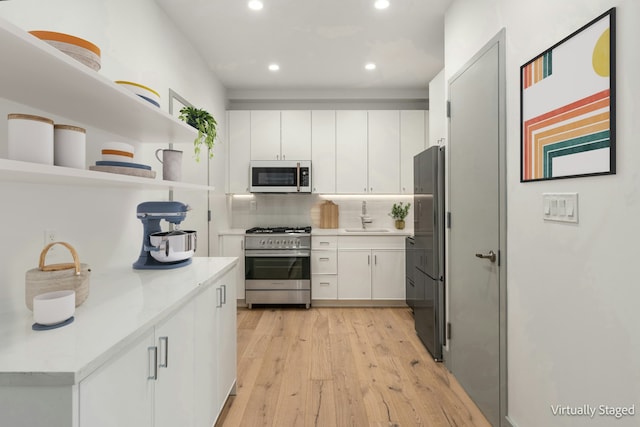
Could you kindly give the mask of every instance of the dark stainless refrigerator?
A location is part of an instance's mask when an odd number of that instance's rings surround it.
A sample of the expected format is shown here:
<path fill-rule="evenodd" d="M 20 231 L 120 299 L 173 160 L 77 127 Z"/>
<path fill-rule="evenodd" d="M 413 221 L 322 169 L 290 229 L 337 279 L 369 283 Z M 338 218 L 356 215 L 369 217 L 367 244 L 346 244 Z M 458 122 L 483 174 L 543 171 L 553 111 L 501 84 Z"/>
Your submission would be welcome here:
<path fill-rule="evenodd" d="M 414 157 L 414 236 L 415 243 L 414 298 L 414 315 L 416 332 L 427 349 L 436 360 L 442 360 L 442 347 L 444 343 L 445 317 L 444 272 L 444 243 L 445 221 L 444 198 L 444 147 L 433 146 L 427 149 Z"/>

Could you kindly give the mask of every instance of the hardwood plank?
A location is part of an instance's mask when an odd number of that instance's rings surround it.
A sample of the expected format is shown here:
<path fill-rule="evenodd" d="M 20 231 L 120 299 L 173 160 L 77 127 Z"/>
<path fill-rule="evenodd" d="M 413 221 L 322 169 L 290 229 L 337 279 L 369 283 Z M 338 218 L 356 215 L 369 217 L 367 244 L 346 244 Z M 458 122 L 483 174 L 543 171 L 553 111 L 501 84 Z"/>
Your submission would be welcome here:
<path fill-rule="evenodd" d="M 306 413 L 305 414 L 304 425 L 317 427 L 330 426 L 338 426 L 337 421 L 336 398 L 334 392 L 334 385 L 332 380 L 312 380 L 308 382 Z"/>

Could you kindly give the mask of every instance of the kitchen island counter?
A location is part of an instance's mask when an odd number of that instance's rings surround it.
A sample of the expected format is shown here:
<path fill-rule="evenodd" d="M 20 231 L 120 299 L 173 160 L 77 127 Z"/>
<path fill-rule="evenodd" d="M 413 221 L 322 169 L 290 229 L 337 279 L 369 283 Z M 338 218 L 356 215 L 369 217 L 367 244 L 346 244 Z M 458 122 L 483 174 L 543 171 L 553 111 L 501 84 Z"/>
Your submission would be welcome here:
<path fill-rule="evenodd" d="M 108 360 L 129 346 L 152 327 L 175 312 L 214 283 L 237 264 L 237 257 L 217 258 L 195 257 L 190 265 L 176 269 L 160 270 L 134 270 L 129 266 L 105 272 L 92 271 L 89 298 L 75 311 L 73 323 L 57 329 L 42 331 L 32 331 L 33 315 L 26 307 L 10 312 L 0 313 L 0 386 L 61 386 L 77 384 Z"/>

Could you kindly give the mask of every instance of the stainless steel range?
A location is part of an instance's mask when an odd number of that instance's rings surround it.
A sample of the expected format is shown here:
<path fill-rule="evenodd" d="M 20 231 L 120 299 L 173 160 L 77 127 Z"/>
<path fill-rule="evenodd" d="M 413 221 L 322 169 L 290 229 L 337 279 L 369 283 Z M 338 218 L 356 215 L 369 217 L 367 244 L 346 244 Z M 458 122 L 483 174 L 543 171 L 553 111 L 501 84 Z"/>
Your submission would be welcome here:
<path fill-rule="evenodd" d="M 311 272 L 310 263 L 311 241 L 311 227 L 284 227 L 262 228 L 257 227 L 246 230 L 245 243 L 245 290 L 246 302 L 250 310 L 254 304 L 303 304 L 309 309 L 311 301 Z"/>

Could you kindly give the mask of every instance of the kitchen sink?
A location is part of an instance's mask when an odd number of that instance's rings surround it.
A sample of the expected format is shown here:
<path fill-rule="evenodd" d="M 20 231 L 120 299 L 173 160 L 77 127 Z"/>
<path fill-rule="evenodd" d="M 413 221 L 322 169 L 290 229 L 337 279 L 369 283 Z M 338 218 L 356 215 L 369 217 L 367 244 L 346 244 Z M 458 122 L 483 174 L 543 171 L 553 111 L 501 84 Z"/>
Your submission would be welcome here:
<path fill-rule="evenodd" d="M 355 233 L 366 232 L 372 232 L 370 233 L 377 232 L 375 233 L 382 232 L 387 232 L 391 231 L 389 229 L 377 228 L 365 228 L 367 229 L 359 228 L 348 228 L 343 230 L 346 232 L 351 232 Z"/>

